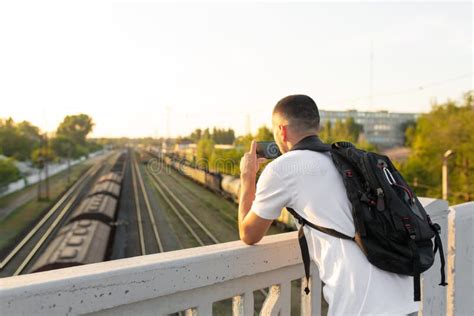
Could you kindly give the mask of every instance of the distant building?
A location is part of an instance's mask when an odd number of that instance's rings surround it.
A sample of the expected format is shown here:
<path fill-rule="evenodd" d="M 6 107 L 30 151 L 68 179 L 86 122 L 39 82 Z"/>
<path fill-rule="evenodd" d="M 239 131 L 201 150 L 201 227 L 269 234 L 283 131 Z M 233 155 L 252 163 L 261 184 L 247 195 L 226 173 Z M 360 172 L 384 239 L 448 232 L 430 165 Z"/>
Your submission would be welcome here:
<path fill-rule="evenodd" d="M 186 159 L 192 161 L 194 156 L 196 156 L 197 150 L 197 145 L 193 143 L 189 142 L 185 143 L 179 144 L 175 144 L 173 152 Z"/>
<path fill-rule="evenodd" d="M 348 118 L 353 118 L 355 122 L 363 126 L 364 137 L 369 142 L 375 145 L 387 148 L 399 146 L 403 146 L 404 142 L 404 134 L 403 125 L 411 121 L 416 121 L 420 114 L 416 113 L 389 113 L 388 111 L 368 112 L 360 112 L 356 110 L 342 111 L 328 111 L 320 110 L 321 124 L 322 126 L 328 120 L 333 124 L 338 120 L 344 120 Z"/>

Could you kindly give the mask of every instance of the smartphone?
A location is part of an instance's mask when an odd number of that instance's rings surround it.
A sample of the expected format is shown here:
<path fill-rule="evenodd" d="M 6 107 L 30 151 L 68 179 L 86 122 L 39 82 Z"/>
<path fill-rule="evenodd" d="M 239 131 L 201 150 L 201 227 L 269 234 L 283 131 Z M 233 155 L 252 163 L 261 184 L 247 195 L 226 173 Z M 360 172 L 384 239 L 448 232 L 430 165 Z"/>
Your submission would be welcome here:
<path fill-rule="evenodd" d="M 256 153 L 258 158 L 274 159 L 281 155 L 281 153 L 276 143 L 272 141 L 269 141 L 265 142 L 257 142 L 257 144 Z"/>

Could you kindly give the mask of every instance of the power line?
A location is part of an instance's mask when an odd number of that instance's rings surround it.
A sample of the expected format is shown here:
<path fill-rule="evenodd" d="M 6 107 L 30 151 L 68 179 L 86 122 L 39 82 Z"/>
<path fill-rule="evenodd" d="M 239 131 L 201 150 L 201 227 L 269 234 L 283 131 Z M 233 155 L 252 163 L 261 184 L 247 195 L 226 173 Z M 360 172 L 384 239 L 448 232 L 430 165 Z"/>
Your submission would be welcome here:
<path fill-rule="evenodd" d="M 421 85 L 417 87 L 410 88 L 399 90 L 384 92 L 379 93 L 375 94 L 371 94 L 367 96 L 360 96 L 355 98 L 343 100 L 338 102 L 337 103 L 348 103 L 357 101 L 365 99 L 370 99 L 374 97 L 391 96 L 411 93 L 418 92 L 431 87 L 437 86 L 456 81 L 472 76 L 474 72 L 468 72 L 470 73 L 465 73 L 461 75 L 440 81 L 436 81 Z M 335 103 L 337 102 L 333 102 L 331 103 Z"/>

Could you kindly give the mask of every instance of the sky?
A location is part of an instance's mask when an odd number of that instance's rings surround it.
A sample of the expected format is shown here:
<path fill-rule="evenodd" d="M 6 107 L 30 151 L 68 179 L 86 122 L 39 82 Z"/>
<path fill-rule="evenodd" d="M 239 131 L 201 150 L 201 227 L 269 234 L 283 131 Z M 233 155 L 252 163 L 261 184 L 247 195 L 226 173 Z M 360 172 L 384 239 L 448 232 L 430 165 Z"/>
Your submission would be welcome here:
<path fill-rule="evenodd" d="M 272 108 L 283 96 L 300 93 L 310 95 L 321 110 L 339 110 L 356 109 L 360 111 L 428 112 L 434 100 L 458 99 L 473 86 L 473 7 L 471 3 L 434 2 L 306 3 L 168 3 L 148 1 L 0 1 L 0 118 L 11 117 L 15 120 L 28 120 L 46 131 L 53 131 L 67 114 L 86 113 L 93 117 L 96 125 L 93 133 L 94 137 L 153 137 L 186 135 L 196 128 L 217 127 L 234 128 L 237 134 L 244 134 L 249 124 L 253 132 L 262 124 L 270 125 Z"/>

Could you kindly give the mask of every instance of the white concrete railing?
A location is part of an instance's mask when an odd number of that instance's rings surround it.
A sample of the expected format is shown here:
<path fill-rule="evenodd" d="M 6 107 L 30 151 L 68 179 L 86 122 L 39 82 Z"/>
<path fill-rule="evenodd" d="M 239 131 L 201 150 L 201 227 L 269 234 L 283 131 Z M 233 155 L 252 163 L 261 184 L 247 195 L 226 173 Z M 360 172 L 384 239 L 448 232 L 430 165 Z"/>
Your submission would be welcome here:
<path fill-rule="evenodd" d="M 211 315 L 213 302 L 233 297 L 233 315 L 253 315 L 254 310 L 253 295 L 254 290 L 270 287 L 269 293 L 262 309 L 262 315 L 290 315 L 291 281 L 302 278 L 304 274 L 296 232 L 292 232 L 267 237 L 256 246 L 248 246 L 239 241 L 106 262 L 58 270 L 0 279 L 0 312 L 6 315 L 35 315 L 78 314 L 93 313 L 97 315 L 164 315 L 193 308 L 190 314 Z M 311 268 L 314 277 L 312 291 L 308 296 L 302 293 L 302 310 L 305 315 L 319 315 L 321 288 L 317 267 L 313 264 Z"/>
<path fill-rule="evenodd" d="M 291 287 L 291 281 L 304 277 L 296 232 L 265 237 L 258 245 L 248 246 L 240 241 L 106 262 L 71 268 L 0 279 L 0 314 L 11 315 L 67 315 L 91 313 L 95 315 L 161 315 L 191 309 L 188 314 L 211 315 L 213 302 L 233 297 L 233 315 L 253 315 L 253 291 L 267 287 L 271 289 L 263 308 L 262 315 L 289 315 Z M 446 201 L 424 198 L 420 200 L 434 221 L 441 225 L 443 244 L 448 258 L 446 271 L 449 285 L 445 287 L 438 286 L 440 279 L 438 254 L 434 266 L 422 275 L 422 315 L 474 315 L 473 304 L 474 285 L 472 276 L 473 256 L 472 219 L 474 215 L 474 202 L 459 205 L 448 208 Z M 313 286 L 310 296 L 301 295 L 302 315 L 320 315 L 321 281 L 317 278 L 318 272 L 316 265 L 312 263 Z"/>

